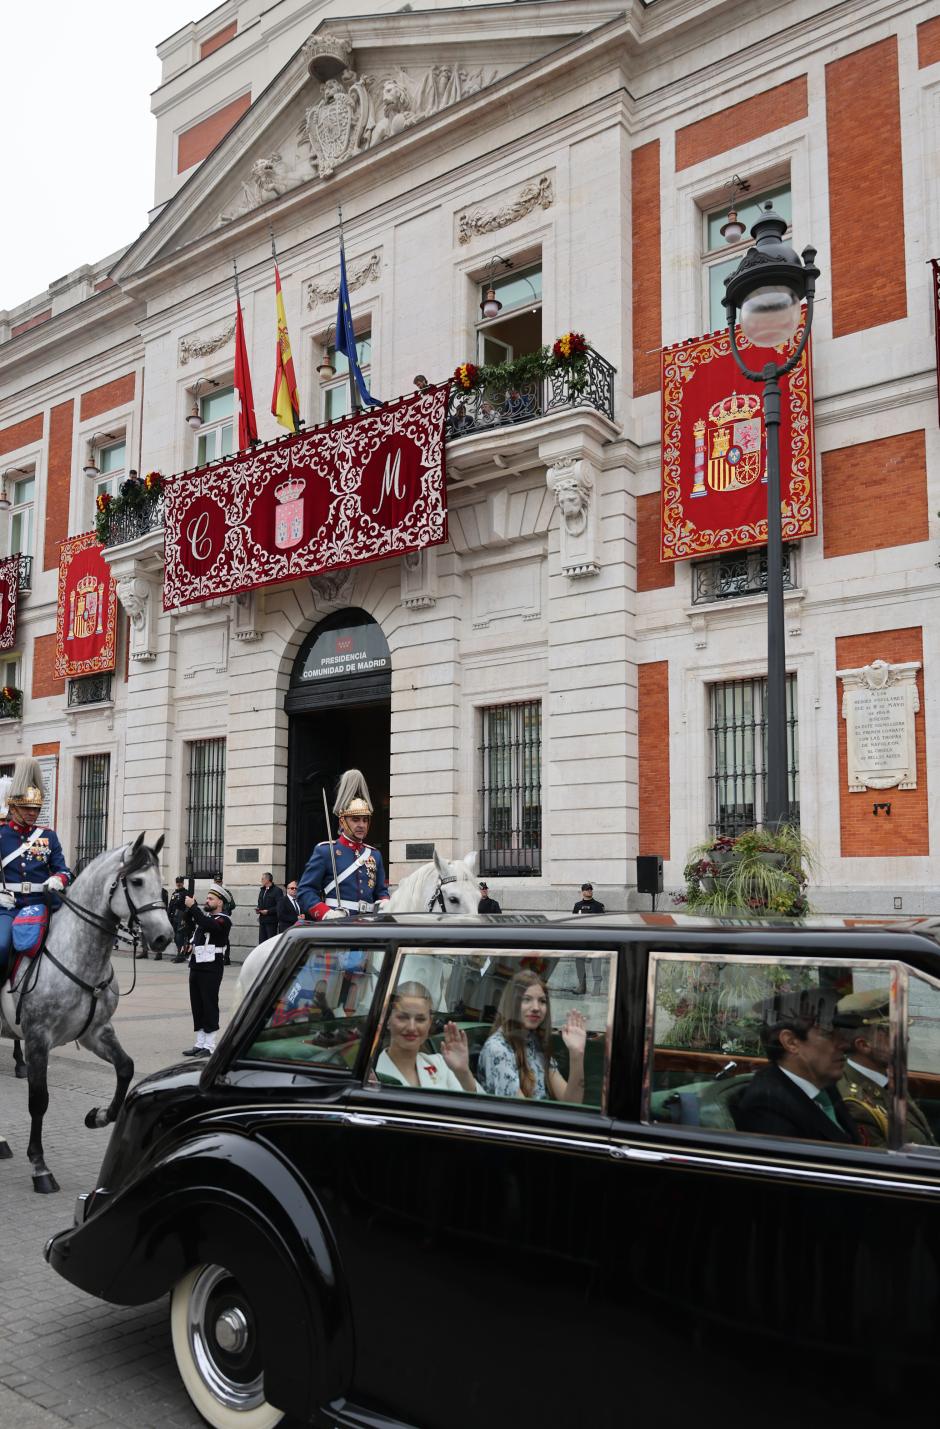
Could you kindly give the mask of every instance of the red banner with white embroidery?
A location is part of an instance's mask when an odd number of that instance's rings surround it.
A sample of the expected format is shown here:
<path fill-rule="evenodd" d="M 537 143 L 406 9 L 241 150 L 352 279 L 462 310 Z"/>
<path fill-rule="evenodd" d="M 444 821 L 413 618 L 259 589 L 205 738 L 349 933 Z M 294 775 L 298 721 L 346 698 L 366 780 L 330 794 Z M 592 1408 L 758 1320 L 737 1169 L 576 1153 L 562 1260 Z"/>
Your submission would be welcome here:
<path fill-rule="evenodd" d="M 767 543 L 766 436 L 762 411 L 762 385 L 746 380 L 735 362 L 727 329 L 662 349 L 662 432 L 661 561 L 676 561 Z M 817 520 L 815 491 L 811 341 L 793 371 L 781 379 L 780 461 L 782 534 L 785 542 L 815 534 Z M 754 348 L 738 329 L 737 340 L 747 367 L 759 371 L 769 361 L 780 363 L 795 349 L 802 327 L 785 351 Z"/>
<path fill-rule="evenodd" d="M 400 555 L 443 542 L 447 536 L 444 453 L 444 432 L 449 383 L 335 424 L 279 440 L 260 450 L 241 452 L 221 462 L 171 479 L 165 485 L 165 545 L 164 608 L 168 610 L 213 598 Z"/>
<path fill-rule="evenodd" d="M 117 602 L 114 580 L 95 533 L 89 532 L 60 542 L 56 639 L 55 674 L 61 678 L 73 678 L 110 671 L 115 668 Z"/>
<path fill-rule="evenodd" d="M 0 561 L 0 652 L 7 652 L 15 648 L 16 638 L 18 594 L 19 587 L 20 557 L 15 555 Z"/>

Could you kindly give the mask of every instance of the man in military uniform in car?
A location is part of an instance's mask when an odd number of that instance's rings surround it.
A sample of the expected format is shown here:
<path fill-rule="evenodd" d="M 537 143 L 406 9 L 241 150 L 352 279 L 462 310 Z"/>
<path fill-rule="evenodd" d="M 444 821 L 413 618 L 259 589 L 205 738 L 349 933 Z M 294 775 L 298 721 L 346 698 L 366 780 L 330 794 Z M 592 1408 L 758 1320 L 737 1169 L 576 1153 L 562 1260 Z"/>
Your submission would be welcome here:
<path fill-rule="evenodd" d="M 842 1032 L 846 1055 L 845 1069 L 837 1085 L 846 1107 L 855 1122 L 863 1145 L 883 1149 L 888 1147 L 893 1078 L 889 1007 L 891 994 L 886 989 L 855 993 L 842 997 L 837 1006 L 836 1021 Z M 903 1143 L 933 1146 L 937 1144 L 925 1114 L 908 1094 Z"/>
<path fill-rule="evenodd" d="M 13 920 L 19 910 L 31 903 L 42 902 L 47 895 L 63 892 L 72 879 L 57 834 L 51 827 L 37 824 L 45 794 L 45 786 L 41 767 L 35 759 L 21 756 L 16 762 L 5 800 L 8 806 L 8 816 L 0 825 L 0 980 L 5 979 L 9 971 Z"/>
<path fill-rule="evenodd" d="M 389 895 L 381 852 L 366 843 L 373 807 L 364 777 L 359 770 L 351 769 L 341 776 L 333 810 L 338 818 L 340 834 L 335 841 L 324 841 L 316 845 L 307 863 L 297 891 L 297 899 L 306 917 L 315 921 L 346 917 L 357 912 L 379 912 L 387 910 Z"/>

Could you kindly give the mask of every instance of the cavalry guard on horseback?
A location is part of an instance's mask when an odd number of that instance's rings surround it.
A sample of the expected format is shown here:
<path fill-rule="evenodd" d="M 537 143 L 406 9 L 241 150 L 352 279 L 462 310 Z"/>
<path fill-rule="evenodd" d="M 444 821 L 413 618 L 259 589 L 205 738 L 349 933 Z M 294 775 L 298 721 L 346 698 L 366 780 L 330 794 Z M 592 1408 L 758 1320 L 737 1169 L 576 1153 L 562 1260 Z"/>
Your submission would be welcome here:
<path fill-rule="evenodd" d="M 13 951 L 33 954 L 41 944 L 48 920 L 50 896 L 63 892 L 72 880 L 58 836 L 52 828 L 37 823 L 45 795 L 45 786 L 41 768 L 35 759 L 23 756 L 17 759 L 4 801 L 8 806 L 8 816 L 0 825 L 0 986 L 9 974 Z M 52 906 L 58 906 L 58 900 L 52 897 Z"/>
<path fill-rule="evenodd" d="M 335 841 L 329 838 L 315 846 L 299 884 L 297 898 L 307 917 L 317 921 L 346 917 L 355 912 L 383 912 L 388 908 L 389 893 L 381 852 L 366 842 L 373 809 L 365 779 L 359 770 L 350 769 L 341 776 L 333 810 L 339 821 L 340 835 Z"/>

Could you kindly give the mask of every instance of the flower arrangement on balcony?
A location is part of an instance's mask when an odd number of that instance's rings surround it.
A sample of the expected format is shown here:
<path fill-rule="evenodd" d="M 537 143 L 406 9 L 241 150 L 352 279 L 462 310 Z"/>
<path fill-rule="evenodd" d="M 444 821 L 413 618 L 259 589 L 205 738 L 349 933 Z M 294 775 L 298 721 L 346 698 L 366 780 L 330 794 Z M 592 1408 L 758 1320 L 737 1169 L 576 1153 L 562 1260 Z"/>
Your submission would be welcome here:
<path fill-rule="evenodd" d="M 775 831 L 754 828 L 735 837 L 722 835 L 699 844 L 690 853 L 684 871 L 687 887 L 675 900 L 689 912 L 713 916 L 802 917 L 810 910 L 805 890 L 815 867 L 815 854 L 795 826 L 782 826 Z"/>
<path fill-rule="evenodd" d="M 550 349 L 547 345 L 503 363 L 478 365 L 468 362 L 460 363 L 454 373 L 454 381 L 465 393 L 477 388 L 493 386 L 517 391 L 530 383 L 560 375 L 564 376 L 572 393 L 578 395 L 584 391 L 587 379 L 588 343 L 583 334 L 568 332 L 557 339 Z"/>
<path fill-rule="evenodd" d="M 107 492 L 100 493 L 96 499 L 95 533 L 101 543 L 107 543 L 113 526 L 121 517 L 146 510 L 153 507 L 162 495 L 164 487 L 164 477 L 159 471 L 153 470 L 142 479 L 133 473 L 121 483 L 118 494 L 114 496 Z"/>
<path fill-rule="evenodd" d="M 5 685 L 0 690 L 0 718 L 20 718 L 22 714 L 22 691 L 14 686 Z"/>
<path fill-rule="evenodd" d="M 472 391 L 478 384 L 479 368 L 474 363 L 466 362 L 457 366 L 454 373 L 454 380 L 463 391 Z"/>
<path fill-rule="evenodd" d="M 555 341 L 552 348 L 552 355 L 556 363 L 574 366 L 586 358 L 588 344 L 583 334 L 574 332 L 567 332 Z"/>

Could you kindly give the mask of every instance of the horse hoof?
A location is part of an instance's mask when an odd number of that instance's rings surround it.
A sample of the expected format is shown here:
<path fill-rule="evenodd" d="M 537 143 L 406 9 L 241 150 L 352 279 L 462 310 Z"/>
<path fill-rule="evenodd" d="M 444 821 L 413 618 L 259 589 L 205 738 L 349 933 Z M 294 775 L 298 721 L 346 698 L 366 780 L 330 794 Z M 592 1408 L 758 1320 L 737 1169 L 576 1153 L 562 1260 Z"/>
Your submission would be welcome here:
<path fill-rule="evenodd" d="M 28 1075 L 25 1063 L 20 1062 L 15 1065 L 15 1077 L 18 1079 L 25 1079 Z"/>
<path fill-rule="evenodd" d="M 57 1192 L 61 1189 L 51 1172 L 47 1171 L 33 1176 L 33 1188 L 35 1192 L 42 1194 L 47 1194 Z"/>
<path fill-rule="evenodd" d="M 99 1112 L 99 1108 L 92 1108 L 86 1115 L 84 1122 L 86 1128 L 93 1129 L 97 1129 L 100 1124 L 98 1120 Z"/>
<path fill-rule="evenodd" d="M 0 1160 L 5 1159 L 11 1159 L 13 1155 L 11 1148 L 5 1139 L 0 1138 Z"/>

